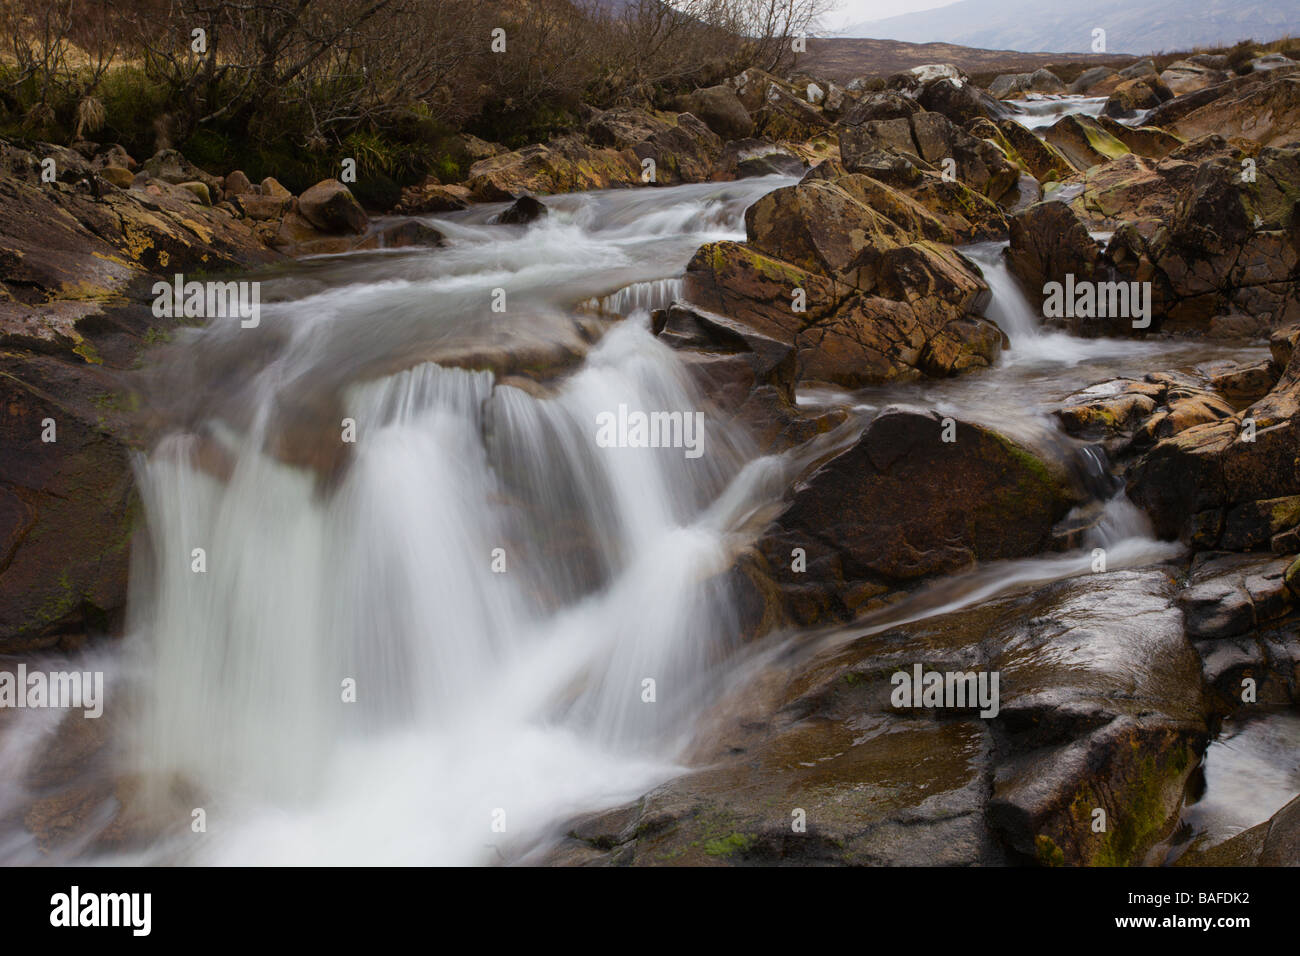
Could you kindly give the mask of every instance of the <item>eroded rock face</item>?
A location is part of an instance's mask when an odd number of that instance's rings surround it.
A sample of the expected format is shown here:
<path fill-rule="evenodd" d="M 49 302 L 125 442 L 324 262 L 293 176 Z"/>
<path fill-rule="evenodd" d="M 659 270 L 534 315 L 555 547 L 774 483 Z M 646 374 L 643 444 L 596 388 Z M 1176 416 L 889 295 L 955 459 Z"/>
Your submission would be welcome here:
<path fill-rule="evenodd" d="M 802 176 L 807 171 L 803 159 L 788 147 L 758 138 L 748 138 L 727 143 L 713 171 L 712 179 L 724 181 L 771 175 Z"/>
<path fill-rule="evenodd" d="M 1100 272 L 1100 248 L 1085 226 L 1067 205 L 1056 202 L 1043 202 L 1034 205 L 1011 218 L 1010 243 L 1007 254 L 1008 266 L 1020 281 L 1031 301 L 1041 307 L 1045 299 L 1045 289 L 1048 283 L 1065 281 L 1066 275 L 1073 275 L 1078 282 L 1093 281 Z"/>
<path fill-rule="evenodd" d="M 792 649 L 734 699 L 725 699 L 706 719 L 695 763 L 707 767 L 666 784 L 627 806 L 572 821 L 546 862 L 625 865 L 832 864 L 885 865 L 993 865 L 1032 860 L 1045 864 L 1130 865 L 1142 863 L 1149 848 L 1172 831 L 1205 732 L 1198 658 L 1183 635 L 1170 578 L 1159 570 L 1090 575 L 1011 598 L 901 626 L 876 626 L 866 635 L 815 653 Z M 918 664 L 928 671 L 999 674 L 1000 711 L 992 718 L 981 717 L 977 708 L 895 708 L 893 674 L 910 675 Z M 1093 832 L 1094 809 L 1106 813 L 1106 831 Z M 806 832 L 791 827 L 793 809 L 803 810 Z"/>

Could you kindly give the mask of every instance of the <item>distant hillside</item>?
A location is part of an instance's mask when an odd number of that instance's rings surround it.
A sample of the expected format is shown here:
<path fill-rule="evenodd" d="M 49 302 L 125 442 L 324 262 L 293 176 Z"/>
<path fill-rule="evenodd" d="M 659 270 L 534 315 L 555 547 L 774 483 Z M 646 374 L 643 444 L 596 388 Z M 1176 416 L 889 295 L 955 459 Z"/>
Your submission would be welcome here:
<path fill-rule="evenodd" d="M 858 24 L 843 31 L 847 36 L 884 38 L 912 42 L 939 41 L 980 48 L 1037 51 L 1091 52 L 1094 28 L 1105 29 L 1108 51 L 1138 54 L 1231 44 L 1244 39 L 1267 40 L 1291 34 L 1300 36 L 1300 0 L 1090 0 L 1086 3 L 1048 2 L 1041 0 L 964 0 L 951 6 Z"/>
<path fill-rule="evenodd" d="M 947 43 L 935 42 L 919 44 L 889 40 L 854 38 L 809 39 L 807 54 L 799 58 L 796 70 L 842 83 L 862 75 L 888 75 L 923 64 L 952 63 L 972 76 L 1003 72 L 1027 72 L 1047 65 L 1105 63 L 1114 65 L 1124 57 L 1050 53 L 1024 53 L 1011 50 L 976 49 Z"/>

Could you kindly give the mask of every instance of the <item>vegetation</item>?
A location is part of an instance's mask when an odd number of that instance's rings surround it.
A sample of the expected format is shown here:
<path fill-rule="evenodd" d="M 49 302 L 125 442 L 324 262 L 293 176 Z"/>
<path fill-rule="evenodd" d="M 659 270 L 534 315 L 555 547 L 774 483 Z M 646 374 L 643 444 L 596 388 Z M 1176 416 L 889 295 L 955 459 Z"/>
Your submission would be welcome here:
<path fill-rule="evenodd" d="M 197 163 L 220 172 L 241 167 L 255 179 L 272 173 L 296 191 L 336 169 L 339 155 L 353 156 L 381 185 L 412 182 L 430 169 L 456 176 L 469 164 L 456 133 L 467 132 L 515 147 L 577 126 L 583 104 L 666 106 L 681 92 L 718 81 L 751 65 L 780 70 L 793 62 L 792 38 L 809 32 L 827 0 L 604 0 L 521 0 L 493 5 L 474 0 L 46 0 L 0 0 L 0 134 L 68 143 L 84 140 L 119 143 L 139 158 L 173 146 Z"/>

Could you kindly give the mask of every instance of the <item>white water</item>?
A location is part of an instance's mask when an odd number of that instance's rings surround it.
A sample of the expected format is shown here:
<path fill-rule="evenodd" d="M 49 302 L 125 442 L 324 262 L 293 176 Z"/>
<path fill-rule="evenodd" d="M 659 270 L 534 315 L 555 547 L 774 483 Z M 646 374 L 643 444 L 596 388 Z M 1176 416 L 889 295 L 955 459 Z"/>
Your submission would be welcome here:
<path fill-rule="evenodd" d="M 1027 128 L 1036 131 L 1052 126 L 1067 114 L 1079 114 L 1095 117 L 1101 115 L 1108 97 L 1086 97 L 1070 95 L 1053 96 L 1041 95 L 1030 98 L 1007 101 L 1023 112 L 1012 117 Z"/>
<path fill-rule="evenodd" d="M 411 339 L 451 318 L 431 298 L 451 294 L 453 310 L 496 285 L 520 302 L 556 307 L 599 283 L 632 284 L 610 304 L 633 309 L 675 283 L 687 255 L 710 238 L 738 238 L 744 206 L 780 181 L 680 190 L 669 199 L 631 194 L 553 199 L 551 219 L 529 230 L 486 226 L 471 216 L 437 224 L 455 244 L 416 267 L 433 274 L 319 293 L 284 305 L 274 317 L 300 344 L 252 378 L 254 424 L 246 433 L 213 429 L 234 471 L 223 481 L 202 472 L 193 434 L 167 438 L 140 468 L 154 562 L 132 586 L 134 653 L 146 680 L 131 754 L 137 770 L 162 789 L 176 773 L 204 797 L 211 838 L 182 835 L 149 856 L 207 863 L 493 863 L 514 857 L 565 815 L 628 799 L 669 774 L 730 634 L 730 603 L 718 577 L 730 565 L 729 535 L 759 501 L 773 496 L 772 477 L 743 439 L 705 425 L 703 456 L 691 461 L 681 449 L 600 448 L 595 444 L 596 416 L 624 404 L 632 409 L 694 411 L 700 402 L 679 360 L 636 321 L 615 326 L 557 392 L 539 397 L 496 382 L 492 374 L 426 364 L 345 390 L 344 408 L 359 436 L 341 481 L 322 494 L 313 475 L 269 456 L 266 423 L 291 383 L 340 364 L 326 321 L 355 323 L 354 305 L 365 295 L 370 316 L 421 296 L 429 314 L 406 313 Z M 207 573 L 191 572 L 192 548 L 207 549 Z M 356 702 L 341 699 L 348 680 L 355 681 Z M 655 701 L 643 700 L 645 680 L 654 680 Z"/>

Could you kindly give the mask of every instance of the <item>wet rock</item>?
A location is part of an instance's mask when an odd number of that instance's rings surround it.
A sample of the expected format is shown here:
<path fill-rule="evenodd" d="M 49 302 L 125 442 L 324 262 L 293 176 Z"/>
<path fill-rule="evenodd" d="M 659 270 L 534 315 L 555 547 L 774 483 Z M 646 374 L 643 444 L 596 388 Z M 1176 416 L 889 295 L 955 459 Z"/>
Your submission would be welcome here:
<path fill-rule="evenodd" d="M 936 574 L 950 573 L 979 561 L 1028 555 L 1044 548 L 1054 524 L 1080 499 L 1065 466 L 980 425 L 946 419 L 932 412 L 900 406 L 881 412 L 854 445 L 825 464 L 797 487 L 788 506 L 762 538 L 759 548 L 774 571 L 774 579 L 794 596 L 792 614 L 800 615 L 798 596 L 810 587 L 839 615 L 851 614 L 853 608 L 842 604 L 854 591 L 870 585 L 882 590 Z M 797 547 L 807 555 L 807 571 L 792 569 L 791 555 Z"/>
<path fill-rule="evenodd" d="M 422 185 L 404 188 L 401 200 L 394 211 L 402 215 L 418 215 L 448 212 L 468 208 L 472 198 L 469 188 L 459 185 L 443 185 L 439 183 L 426 181 Z"/>
<path fill-rule="evenodd" d="M 534 197 L 530 196 L 522 196 L 498 216 L 496 221 L 501 224 L 525 225 L 547 217 L 550 212 L 543 203 Z"/>
<path fill-rule="evenodd" d="M 1183 635 L 1169 579 L 1159 572 L 1114 572 L 1061 582 L 1026 594 L 899 626 L 886 622 L 907 616 L 909 605 L 883 611 L 866 635 L 815 650 L 795 646 L 705 717 L 693 771 L 626 805 L 573 820 L 550 861 L 601 865 L 753 865 L 757 864 L 994 865 L 1033 860 L 1044 863 L 1128 865 L 1142 863 L 1149 848 L 1174 829 L 1184 785 L 1206 736 L 1197 658 Z M 1001 698 L 998 716 L 982 719 L 973 708 L 899 709 L 891 701 L 894 673 L 910 674 L 916 664 L 938 672 L 998 672 Z M 1106 831 L 1095 833 L 1093 809 L 1106 812 Z"/>
<path fill-rule="evenodd" d="M 1291 562 L 1291 558 L 1261 557 L 1235 554 L 1219 555 L 1201 554 L 1195 560 L 1185 589 L 1178 593 L 1178 603 L 1184 614 L 1186 631 L 1193 641 L 1218 640 L 1247 634 L 1270 621 L 1283 617 L 1292 609 L 1294 598 L 1285 581 L 1285 574 Z M 1295 519 L 1300 520 L 1299 498 L 1290 503 Z"/>
<path fill-rule="evenodd" d="M 442 245 L 445 241 L 445 236 L 440 231 L 417 220 L 407 220 L 386 226 L 367 236 L 365 240 L 354 248 L 364 249 L 381 248 L 433 247 Z"/>
<path fill-rule="evenodd" d="M 997 99 L 1007 99 L 1031 92 L 1046 94 L 1063 94 L 1067 92 L 1066 86 L 1054 73 L 1044 68 L 1028 73 L 1000 75 L 990 84 L 989 93 Z"/>
<path fill-rule="evenodd" d="M 1101 275 L 1100 248 L 1085 226 L 1067 205 L 1049 201 L 1036 204 L 1010 218 L 1010 242 L 1007 255 L 1008 266 L 1021 284 L 1031 302 L 1041 308 L 1048 295 L 1048 283 L 1065 283 L 1068 276 L 1073 276 L 1076 283 L 1093 281 Z M 1109 331 L 1110 323 L 1099 319 L 1070 319 L 1060 318 L 1060 322 L 1070 322 L 1072 331 L 1097 333 L 1103 326 Z"/>
<path fill-rule="evenodd" d="M 1161 159 L 1185 145 L 1184 140 L 1159 128 L 1148 126 L 1138 127 L 1128 126 L 1103 115 L 1094 120 L 1099 127 L 1124 145 L 1129 151 L 1148 158 Z"/>
<path fill-rule="evenodd" d="M 1129 496 L 1147 510 L 1159 535 L 1179 537 L 1201 549 L 1213 548 L 1226 538 L 1234 547 L 1264 547 L 1294 519 L 1291 502 L 1300 492 L 1300 436 L 1297 431 L 1300 426 L 1300 380 L 1293 360 L 1272 393 L 1231 418 L 1194 426 L 1161 441 L 1129 472 Z"/>
<path fill-rule="evenodd" d="M 133 297 L 148 301 L 154 276 L 250 268 L 276 259 L 243 224 L 214 209 L 166 195 L 150 196 L 140 191 L 104 190 L 99 197 L 63 183 L 43 184 L 23 171 L 40 168 L 33 154 L 0 139 L 0 201 L 7 213 L 0 221 L 0 346 L 0 406 L 7 410 L 0 418 L 0 651 L 8 653 L 55 645 L 71 636 L 110 633 L 118 627 L 126 593 L 128 546 L 136 519 L 130 458 L 136 440 L 130 414 L 134 401 L 119 374 L 135 362 L 143 340 L 161 321 Z"/>
<path fill-rule="evenodd" d="M 686 276 L 687 298 L 702 307 L 734 318 L 765 334 L 794 345 L 799 354 L 799 379 L 854 387 L 924 374 L 945 374 L 988 363 L 1001 347 L 1001 335 L 977 315 L 987 297 L 987 286 L 967 262 L 950 248 L 925 241 L 902 244 L 908 237 L 897 224 L 859 203 L 844 189 L 826 183 L 810 183 L 762 200 L 748 211 L 751 245 L 723 242 L 703 246 L 689 264 Z M 791 263 L 763 249 L 800 260 Z M 854 248 L 870 234 L 870 244 Z"/>

